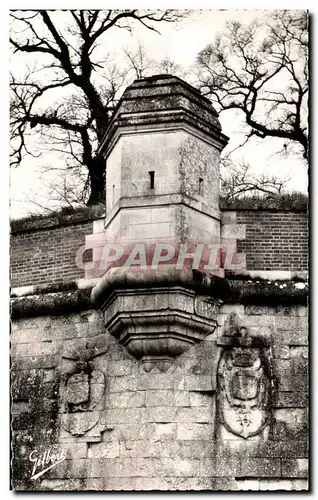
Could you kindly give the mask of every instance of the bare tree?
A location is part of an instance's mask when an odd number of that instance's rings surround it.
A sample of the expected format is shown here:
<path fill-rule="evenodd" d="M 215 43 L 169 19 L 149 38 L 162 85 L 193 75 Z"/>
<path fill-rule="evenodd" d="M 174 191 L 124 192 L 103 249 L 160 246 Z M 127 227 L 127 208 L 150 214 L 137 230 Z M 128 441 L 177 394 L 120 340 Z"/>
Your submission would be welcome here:
<path fill-rule="evenodd" d="M 287 182 L 290 179 L 280 179 L 275 176 L 270 176 L 265 173 L 257 175 L 252 171 L 250 165 L 242 160 L 239 164 L 234 164 L 229 156 L 224 156 L 221 161 L 220 178 L 220 186 L 221 196 L 226 199 L 231 201 L 237 199 L 247 196 L 264 196 L 269 197 L 273 195 L 279 195 L 283 193 Z"/>
<path fill-rule="evenodd" d="M 243 113 L 248 130 L 244 143 L 253 136 L 264 138 L 270 137 L 282 139 L 283 151 L 295 146 L 297 151 L 301 151 L 304 158 L 308 159 L 307 105 L 308 97 L 308 15 L 306 11 L 286 10 L 284 11 L 272 11 L 265 16 L 262 21 L 254 22 L 247 26 L 237 22 L 229 22 L 223 32 L 209 45 L 199 53 L 197 61 L 198 67 L 199 87 L 204 94 L 210 97 L 220 112 L 233 109 Z"/>
<path fill-rule="evenodd" d="M 128 48 L 124 49 L 124 53 L 127 59 L 128 63 L 128 67 L 133 71 L 135 78 L 140 79 L 150 75 L 155 69 L 156 66 L 154 62 L 147 53 L 143 44 L 139 40 L 138 45 L 136 50 L 129 50 Z"/>
<path fill-rule="evenodd" d="M 35 138 L 40 137 L 47 148 L 59 152 L 65 159 L 67 172 L 76 173 L 84 167 L 86 178 L 84 182 L 83 198 L 89 204 L 94 204 L 104 201 L 105 193 L 105 162 L 95 154 L 97 145 L 101 140 L 107 127 L 115 104 L 125 85 L 125 74 L 112 61 L 110 55 L 104 52 L 102 56 L 98 56 L 100 44 L 107 43 L 106 33 L 116 27 L 130 31 L 138 24 L 157 32 L 156 26 L 162 22 L 175 23 L 185 15 L 182 11 L 167 10 L 163 11 L 155 10 L 107 10 L 33 11 L 12 11 L 11 42 L 14 54 L 25 54 L 30 62 L 28 73 L 22 77 L 11 74 L 11 140 L 12 148 L 11 159 L 14 166 L 20 165 L 25 154 L 37 156 L 41 155 L 41 149 L 37 146 L 33 148 Z"/>
<path fill-rule="evenodd" d="M 184 79 L 188 79 L 185 71 L 182 69 L 180 65 L 176 63 L 168 57 L 166 57 L 158 63 L 157 64 L 157 69 L 159 73 L 169 74 L 172 75 L 177 76 Z"/>

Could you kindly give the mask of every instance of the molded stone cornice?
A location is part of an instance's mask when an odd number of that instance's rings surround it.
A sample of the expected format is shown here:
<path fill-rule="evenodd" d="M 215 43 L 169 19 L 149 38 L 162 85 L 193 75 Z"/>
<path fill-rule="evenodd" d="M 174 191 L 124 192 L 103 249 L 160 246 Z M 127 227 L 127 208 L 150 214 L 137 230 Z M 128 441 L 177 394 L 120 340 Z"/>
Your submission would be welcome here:
<path fill-rule="evenodd" d="M 210 101 L 200 94 L 198 90 L 177 77 L 166 75 L 154 75 L 154 76 L 136 81 L 126 89 L 117 106 L 109 126 L 99 148 L 99 153 L 105 156 L 116 132 L 119 128 L 136 132 L 141 127 L 157 127 L 161 125 L 166 129 L 171 122 L 174 131 L 179 123 L 186 124 L 199 131 L 216 141 L 222 150 L 229 140 L 221 131 L 221 127 L 217 114 Z"/>
<path fill-rule="evenodd" d="M 113 268 L 108 271 L 95 286 L 92 291 L 92 302 L 101 308 L 114 289 L 127 289 L 172 286 L 183 286 L 195 291 L 229 303 L 257 304 L 262 305 L 292 304 L 307 305 L 308 284 L 301 281 L 275 281 L 251 279 L 247 276 L 242 279 L 227 279 L 193 270 L 178 270 L 173 266 L 162 266 L 162 268 L 155 270 L 150 269 L 142 270 L 138 268 Z"/>
<path fill-rule="evenodd" d="M 95 308 L 90 299 L 91 289 L 83 289 L 85 290 L 66 291 L 51 293 L 44 293 L 24 296 L 11 299 L 11 319 L 14 320 L 19 318 L 43 316 L 48 315 L 58 315 L 79 312 Z"/>
<path fill-rule="evenodd" d="M 148 286 L 176 286 L 184 284 L 186 287 L 208 296 L 220 299 L 225 303 L 240 303 L 248 305 L 307 305 L 309 289 L 308 284 L 302 281 L 278 280 L 273 281 L 257 279 L 231 280 L 202 274 L 198 271 L 191 271 L 185 272 L 168 270 L 164 273 L 159 274 L 147 271 L 145 282 L 141 276 L 142 272 L 136 269 L 128 275 L 123 272 L 120 272 L 112 270 L 110 279 L 105 275 L 92 290 L 92 288 L 55 292 L 51 292 L 51 288 L 41 290 L 41 293 L 34 293 L 24 296 L 11 298 L 11 320 L 26 317 L 33 317 L 50 314 L 56 315 L 91 309 L 102 306 L 115 288 L 144 288 Z"/>

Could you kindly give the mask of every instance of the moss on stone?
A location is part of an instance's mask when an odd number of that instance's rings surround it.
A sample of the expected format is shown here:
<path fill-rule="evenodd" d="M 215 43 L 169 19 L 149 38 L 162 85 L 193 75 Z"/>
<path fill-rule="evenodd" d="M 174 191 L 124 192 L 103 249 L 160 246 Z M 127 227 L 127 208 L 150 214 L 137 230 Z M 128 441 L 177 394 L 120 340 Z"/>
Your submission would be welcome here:
<path fill-rule="evenodd" d="M 10 225 L 12 234 L 22 233 L 24 232 L 41 229 L 73 224 L 97 219 L 103 217 L 105 214 L 105 205 L 97 205 L 90 207 L 80 207 L 75 209 L 70 207 L 63 207 L 55 212 L 48 214 L 33 215 L 19 219 L 12 220 Z"/>
<path fill-rule="evenodd" d="M 268 196 L 247 196 L 237 199 L 232 200 L 221 196 L 219 204 L 221 210 L 260 210 L 283 211 L 308 211 L 308 197 L 305 193 L 298 192 L 293 193 L 275 194 Z"/>
<path fill-rule="evenodd" d="M 241 279 L 232 280 L 211 275 L 207 275 L 198 271 L 193 271 L 193 277 L 196 284 L 195 288 L 203 293 L 207 293 L 213 297 L 223 300 L 226 303 L 239 303 L 247 305 L 307 305 L 308 297 L 308 284 L 301 280 L 297 281 L 291 280 L 280 281 L 276 280 L 263 280 L 255 278 Z"/>
<path fill-rule="evenodd" d="M 53 293 L 43 293 L 35 295 L 31 295 L 12 299 L 11 304 L 11 318 L 16 319 L 26 317 L 33 317 L 53 314 L 56 315 L 78 312 L 94 308 L 91 302 L 90 296 L 91 292 L 91 288 L 83 290 L 62 291 Z"/>
<path fill-rule="evenodd" d="M 243 304 L 260 305 L 299 305 L 307 305 L 308 295 L 308 285 L 302 282 L 303 287 L 299 289 L 294 281 L 276 281 L 268 282 L 256 280 L 246 281 L 230 281 L 230 292 L 226 300 L 229 302 L 236 302 L 238 301 Z"/>

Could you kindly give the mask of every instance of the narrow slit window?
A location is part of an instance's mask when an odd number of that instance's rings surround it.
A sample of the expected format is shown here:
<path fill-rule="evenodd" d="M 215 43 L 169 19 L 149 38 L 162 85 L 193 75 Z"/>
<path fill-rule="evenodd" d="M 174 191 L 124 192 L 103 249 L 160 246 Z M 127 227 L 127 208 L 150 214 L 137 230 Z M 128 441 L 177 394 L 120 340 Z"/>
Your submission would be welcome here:
<path fill-rule="evenodd" d="M 154 186 L 155 178 L 155 171 L 149 171 L 150 187 L 150 189 L 154 189 L 155 185 Z"/>
<path fill-rule="evenodd" d="M 202 196 L 204 195 L 204 183 L 203 178 L 199 178 L 199 195 Z"/>
<path fill-rule="evenodd" d="M 115 201 L 115 183 L 112 187 L 112 205 L 114 205 Z"/>

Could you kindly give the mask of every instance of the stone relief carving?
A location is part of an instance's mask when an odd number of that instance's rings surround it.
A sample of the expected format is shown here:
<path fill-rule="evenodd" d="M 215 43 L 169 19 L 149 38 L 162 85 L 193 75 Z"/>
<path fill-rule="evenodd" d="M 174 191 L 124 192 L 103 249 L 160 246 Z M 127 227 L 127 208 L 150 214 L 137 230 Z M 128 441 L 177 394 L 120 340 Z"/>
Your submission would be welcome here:
<path fill-rule="evenodd" d="M 62 357 L 62 369 L 60 393 L 62 414 L 61 419 L 62 427 L 74 436 L 82 436 L 98 424 L 100 418 L 100 414 L 104 407 L 105 376 L 103 372 L 95 367 L 96 359 L 106 352 L 107 349 L 95 349 L 86 344 L 85 348 L 80 349 L 78 353 L 71 353 Z"/>
<path fill-rule="evenodd" d="M 224 347 L 219 361 L 217 373 L 218 395 L 218 411 L 221 424 L 230 432 L 235 435 L 246 439 L 261 433 L 269 423 L 271 414 L 270 407 L 273 385 L 270 350 L 267 342 L 259 337 L 252 337 L 247 329 L 240 325 L 236 316 L 231 316 L 230 325 L 219 343 Z"/>

